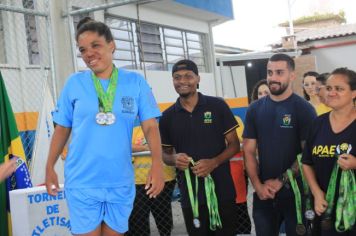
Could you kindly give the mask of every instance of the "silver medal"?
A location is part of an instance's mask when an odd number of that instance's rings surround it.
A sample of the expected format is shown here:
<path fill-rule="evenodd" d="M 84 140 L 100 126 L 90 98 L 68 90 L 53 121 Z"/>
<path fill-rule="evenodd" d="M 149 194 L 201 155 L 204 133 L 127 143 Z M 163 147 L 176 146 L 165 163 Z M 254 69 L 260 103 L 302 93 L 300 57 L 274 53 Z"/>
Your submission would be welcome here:
<path fill-rule="evenodd" d="M 200 223 L 199 219 L 195 218 L 193 219 L 193 223 L 195 227 L 196 228 L 200 228 Z"/>
<path fill-rule="evenodd" d="M 309 210 L 305 211 L 305 218 L 308 220 L 313 220 L 315 218 L 315 214 L 313 210 Z"/>
<path fill-rule="evenodd" d="M 105 125 L 107 121 L 107 115 L 105 113 L 101 112 L 100 112 L 98 113 L 97 114 L 95 118 L 97 123 L 97 124 L 101 125 Z"/>
<path fill-rule="evenodd" d="M 106 124 L 109 125 L 114 124 L 116 119 L 115 115 L 111 112 L 107 112 L 106 115 Z"/>

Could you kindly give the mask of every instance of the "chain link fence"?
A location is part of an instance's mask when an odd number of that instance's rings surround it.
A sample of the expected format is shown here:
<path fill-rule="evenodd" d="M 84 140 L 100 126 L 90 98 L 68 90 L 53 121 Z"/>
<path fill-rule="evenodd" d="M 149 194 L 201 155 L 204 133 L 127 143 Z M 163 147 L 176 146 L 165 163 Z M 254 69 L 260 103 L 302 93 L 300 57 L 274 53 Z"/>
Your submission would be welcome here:
<path fill-rule="evenodd" d="M 0 70 L 4 79 L 7 90 L 17 122 L 28 162 L 31 161 L 39 112 L 42 106 L 44 97 L 43 93 L 46 81 L 53 92 L 55 88 L 53 72 L 53 52 L 51 48 L 51 37 L 48 6 L 48 0 L 37 1 L 35 0 L 0 0 Z"/>
<path fill-rule="evenodd" d="M 125 236 L 150 235 L 187 235 L 180 203 L 180 192 L 177 184 L 174 178 L 174 169 L 166 166 L 164 170 L 165 174 L 165 187 L 161 194 L 155 199 L 151 199 L 146 195 L 145 184 L 148 172 L 151 165 L 149 154 L 149 152 L 145 153 L 133 153 L 133 164 L 135 169 L 136 191 L 136 196 L 134 204 L 134 209 L 130 217 L 129 226 L 129 231 Z M 254 230 L 251 217 L 252 211 L 251 207 L 252 201 L 252 191 L 251 183 L 247 184 L 247 201 L 238 203 L 235 205 L 238 216 L 235 220 L 238 222 L 236 232 L 237 235 L 254 235 Z"/>
<path fill-rule="evenodd" d="M 97 0 L 90 1 L 80 0 L 67 0 L 67 11 L 65 14 L 72 40 L 72 54 L 76 70 L 84 69 L 85 65 L 80 56 L 74 40 L 77 24 L 81 18 L 88 16 L 106 23 L 111 29 L 114 35 L 116 46 L 116 52 L 114 56 L 114 63 L 119 67 L 124 67 L 129 69 L 154 70 L 165 70 L 170 71 L 174 62 L 183 58 L 189 58 L 195 60 L 199 67 L 199 71 L 206 71 L 206 66 L 204 61 L 206 45 L 202 42 L 204 37 L 203 35 L 186 32 L 182 29 L 172 29 L 161 26 L 157 27 L 147 22 L 141 22 L 119 15 L 115 15 L 113 8 L 129 4 L 142 4 L 156 1 L 118 0 L 109 0 L 105 1 Z M 166 175 L 166 184 L 164 190 L 157 199 L 149 199 L 144 188 L 147 175 L 147 171 L 150 167 L 150 161 L 144 160 L 146 155 L 138 154 L 134 154 L 133 163 L 135 169 L 136 187 L 136 197 L 127 235 L 131 236 L 148 235 L 187 235 L 180 203 L 180 193 L 175 180 Z M 236 234 L 250 234 L 254 235 L 254 227 L 251 216 L 252 212 L 252 189 L 249 184 L 248 187 L 247 203 L 237 204 L 238 220 L 239 227 Z M 155 45 L 159 45 L 163 50 L 162 57 L 157 53 Z M 180 51 L 176 50 L 177 45 L 182 45 Z M 174 51 L 169 46 L 175 44 Z M 188 46 L 194 44 L 194 50 Z M 141 44 L 141 39 L 144 44 Z"/>

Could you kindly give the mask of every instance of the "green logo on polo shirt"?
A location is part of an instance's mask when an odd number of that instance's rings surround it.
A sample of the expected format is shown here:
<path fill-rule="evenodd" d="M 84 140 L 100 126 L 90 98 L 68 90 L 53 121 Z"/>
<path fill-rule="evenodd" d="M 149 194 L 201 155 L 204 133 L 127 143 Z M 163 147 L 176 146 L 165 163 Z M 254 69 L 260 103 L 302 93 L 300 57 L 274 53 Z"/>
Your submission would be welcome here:
<path fill-rule="evenodd" d="M 212 116 L 210 111 L 208 111 L 204 113 L 204 123 L 210 123 L 208 124 L 212 123 Z"/>
<path fill-rule="evenodd" d="M 292 123 L 291 125 L 291 121 L 292 119 L 291 114 L 287 114 L 283 115 L 282 121 L 281 128 L 293 128 Z"/>

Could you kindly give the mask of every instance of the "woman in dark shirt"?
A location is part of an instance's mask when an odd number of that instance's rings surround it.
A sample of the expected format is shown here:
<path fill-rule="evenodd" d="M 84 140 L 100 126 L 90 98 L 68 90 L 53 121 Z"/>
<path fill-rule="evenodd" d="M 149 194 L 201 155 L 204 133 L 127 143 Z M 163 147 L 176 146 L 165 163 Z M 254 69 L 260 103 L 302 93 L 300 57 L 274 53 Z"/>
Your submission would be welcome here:
<path fill-rule="evenodd" d="M 332 172 L 336 162 L 342 170 L 356 170 L 356 113 L 355 103 L 356 93 L 356 73 L 346 68 L 339 68 L 333 71 L 326 84 L 327 96 L 328 105 L 332 108 L 331 112 L 319 116 L 315 121 L 306 142 L 302 160 L 304 173 L 314 198 L 314 208 L 316 215 L 321 216 L 327 210 L 328 204 L 326 200 L 326 195 Z M 317 235 L 355 235 L 355 227 L 352 229 L 343 233 L 337 232 L 333 223 L 333 227 L 329 230 L 321 230 Z M 334 199 L 334 207 L 331 216 L 334 223 L 336 211 L 335 211 L 338 194 L 339 184 L 336 185 L 336 195 Z M 337 183 L 339 183 L 340 175 L 340 170 L 337 179 Z M 319 216 L 316 222 L 316 227 L 320 221 Z"/>

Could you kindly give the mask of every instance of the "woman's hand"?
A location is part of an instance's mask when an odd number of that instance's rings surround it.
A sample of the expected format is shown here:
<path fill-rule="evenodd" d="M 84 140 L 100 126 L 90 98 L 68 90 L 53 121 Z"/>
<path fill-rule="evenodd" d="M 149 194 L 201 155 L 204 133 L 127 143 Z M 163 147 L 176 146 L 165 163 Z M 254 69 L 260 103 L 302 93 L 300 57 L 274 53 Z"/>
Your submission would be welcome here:
<path fill-rule="evenodd" d="M 325 193 L 322 191 L 321 190 L 318 194 L 314 195 L 314 208 L 317 215 L 319 216 L 325 212 L 328 206 L 328 204 L 325 198 Z"/>
<path fill-rule="evenodd" d="M 145 189 L 147 190 L 146 193 L 151 198 L 156 198 L 159 193 L 163 190 L 165 182 L 164 179 L 163 168 L 163 164 L 161 163 L 154 164 L 153 162 L 149 175 L 148 174 L 147 179 Z"/>
<path fill-rule="evenodd" d="M 46 174 L 45 183 L 48 194 L 52 195 L 53 196 L 57 195 L 57 193 L 59 189 L 58 178 L 56 173 L 54 169 L 52 168 L 46 168 Z"/>
<path fill-rule="evenodd" d="M 341 154 L 338 159 L 338 163 L 341 169 L 343 170 L 347 170 L 356 169 L 356 160 L 355 156 L 354 156 L 350 154 Z"/>

